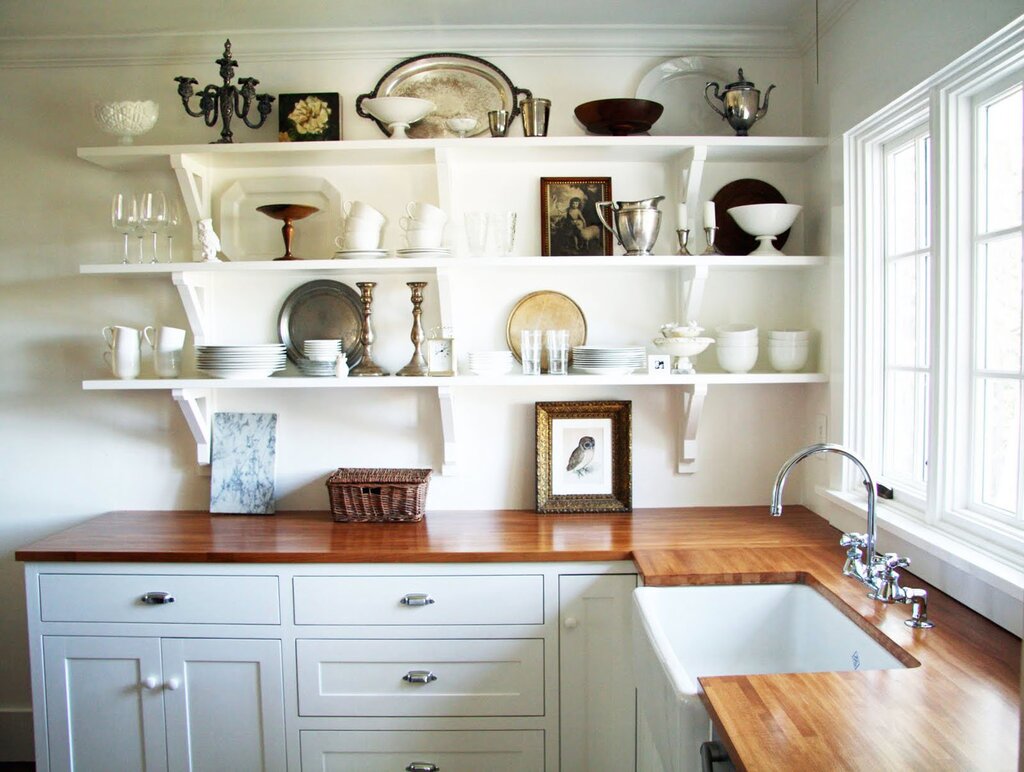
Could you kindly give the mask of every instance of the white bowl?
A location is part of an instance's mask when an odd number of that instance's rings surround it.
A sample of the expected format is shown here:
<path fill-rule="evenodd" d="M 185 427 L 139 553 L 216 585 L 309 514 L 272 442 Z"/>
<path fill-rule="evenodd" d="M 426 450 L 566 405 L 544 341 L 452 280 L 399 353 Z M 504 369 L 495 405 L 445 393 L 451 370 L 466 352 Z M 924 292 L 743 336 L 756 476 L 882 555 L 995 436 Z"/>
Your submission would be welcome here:
<path fill-rule="evenodd" d="M 691 357 L 702 353 L 710 344 L 714 343 L 714 339 L 707 337 L 661 337 L 653 340 L 654 345 L 663 352 L 670 355 L 680 357 Z"/>
<path fill-rule="evenodd" d="M 769 349 L 769 361 L 772 368 L 779 372 L 795 372 L 803 368 L 808 358 L 808 346 L 777 346 L 771 345 Z"/>
<path fill-rule="evenodd" d="M 810 331 L 806 330 L 771 330 L 768 334 L 769 341 L 792 342 L 804 342 L 809 340 L 810 336 Z"/>
<path fill-rule="evenodd" d="M 727 210 L 742 230 L 758 239 L 761 244 L 750 254 L 759 255 L 779 255 L 783 254 L 772 245 L 773 238 L 791 228 L 803 206 L 792 204 L 754 204 L 744 206 L 732 207 Z"/>
<path fill-rule="evenodd" d="M 744 323 L 738 323 L 734 324 L 729 324 L 718 327 L 716 331 L 716 339 L 721 343 L 748 341 L 756 343 L 758 337 L 759 331 L 757 327 Z"/>
<path fill-rule="evenodd" d="M 145 101 L 129 101 L 97 102 L 93 103 L 93 117 L 99 128 L 105 132 L 119 137 L 119 143 L 123 145 L 133 144 L 133 138 L 149 131 L 155 126 L 159 113 L 159 105 L 152 100 Z"/>
<path fill-rule="evenodd" d="M 411 97 L 388 96 L 367 99 L 362 102 L 362 108 L 378 120 L 387 125 L 391 132 L 391 138 L 407 138 L 406 130 L 411 124 L 421 120 L 436 109 L 435 104 L 428 100 Z"/>
<path fill-rule="evenodd" d="M 738 339 L 718 338 L 718 346 L 722 347 L 737 348 L 754 348 L 758 347 L 758 341 L 756 338 L 746 339 Z"/>
<path fill-rule="evenodd" d="M 755 346 L 726 346 L 716 345 L 716 352 L 720 367 L 727 372 L 734 373 L 745 373 L 750 371 L 756 363 L 759 349 Z"/>

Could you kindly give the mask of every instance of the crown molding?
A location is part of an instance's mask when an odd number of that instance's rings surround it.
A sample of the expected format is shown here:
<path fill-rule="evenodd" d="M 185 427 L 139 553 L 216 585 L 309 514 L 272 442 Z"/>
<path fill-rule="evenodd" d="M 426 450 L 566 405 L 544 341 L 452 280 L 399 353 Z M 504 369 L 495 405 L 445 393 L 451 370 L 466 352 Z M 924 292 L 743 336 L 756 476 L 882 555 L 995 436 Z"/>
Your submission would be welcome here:
<path fill-rule="evenodd" d="M 819 17 L 817 36 L 814 29 L 813 20 L 808 31 L 796 40 L 796 49 L 800 55 L 805 55 L 814 50 L 816 36 L 820 42 L 838 21 L 856 4 L 857 0 L 841 0 L 832 7 L 828 13 Z"/>
<path fill-rule="evenodd" d="M 205 61 L 221 53 L 224 39 L 230 37 L 235 52 L 246 62 L 405 58 L 429 51 L 462 51 L 484 56 L 635 56 L 722 55 L 739 54 L 766 57 L 791 57 L 799 55 L 798 43 L 785 27 L 747 27 L 708 25 L 602 25 L 544 26 L 518 25 L 514 26 L 405 27 L 267 30 L 129 35 L 56 36 L 24 38 L 0 37 L 0 68 L 35 68 L 85 66 L 123 66 L 184 64 Z"/>

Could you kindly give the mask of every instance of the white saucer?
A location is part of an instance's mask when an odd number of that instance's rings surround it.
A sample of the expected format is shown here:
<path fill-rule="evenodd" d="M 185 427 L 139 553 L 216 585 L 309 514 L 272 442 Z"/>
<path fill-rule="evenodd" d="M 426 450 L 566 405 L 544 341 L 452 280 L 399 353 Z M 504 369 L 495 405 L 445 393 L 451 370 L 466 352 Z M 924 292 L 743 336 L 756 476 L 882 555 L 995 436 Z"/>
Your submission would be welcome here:
<path fill-rule="evenodd" d="M 405 248 L 397 249 L 395 254 L 400 257 L 446 256 L 450 256 L 452 253 L 450 248 L 437 247 L 439 248 Z"/>
<path fill-rule="evenodd" d="M 356 249 L 346 249 L 336 251 L 334 255 L 334 259 L 373 259 L 386 257 L 389 255 L 389 251 L 385 249 L 360 250 Z"/>

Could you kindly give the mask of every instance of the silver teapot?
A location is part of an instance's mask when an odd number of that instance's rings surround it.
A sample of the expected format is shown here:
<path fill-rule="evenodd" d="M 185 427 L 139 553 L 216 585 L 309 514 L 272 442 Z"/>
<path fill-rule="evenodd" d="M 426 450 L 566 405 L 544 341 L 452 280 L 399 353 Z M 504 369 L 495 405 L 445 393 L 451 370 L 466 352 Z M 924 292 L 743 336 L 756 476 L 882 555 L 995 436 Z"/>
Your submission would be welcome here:
<path fill-rule="evenodd" d="M 596 212 L 603 226 L 613 234 L 621 247 L 625 248 L 627 256 L 638 256 L 651 255 L 659 232 L 662 213 L 658 209 L 658 204 L 666 197 L 660 196 L 629 202 L 600 201 L 595 204 Z M 609 207 L 613 213 L 611 222 L 605 218 L 602 207 Z"/>
<path fill-rule="evenodd" d="M 726 85 L 720 94 L 718 82 L 706 82 L 704 95 L 708 105 L 734 128 L 737 136 L 747 136 L 749 128 L 758 120 L 764 117 L 768 110 L 770 93 L 775 87 L 774 83 L 765 91 L 763 103 L 759 105 L 760 93 L 753 83 L 744 79 L 743 71 L 741 67 L 738 71 L 738 81 Z M 714 97 L 723 103 L 724 111 L 717 108 L 708 95 L 708 90 L 714 87 Z"/>

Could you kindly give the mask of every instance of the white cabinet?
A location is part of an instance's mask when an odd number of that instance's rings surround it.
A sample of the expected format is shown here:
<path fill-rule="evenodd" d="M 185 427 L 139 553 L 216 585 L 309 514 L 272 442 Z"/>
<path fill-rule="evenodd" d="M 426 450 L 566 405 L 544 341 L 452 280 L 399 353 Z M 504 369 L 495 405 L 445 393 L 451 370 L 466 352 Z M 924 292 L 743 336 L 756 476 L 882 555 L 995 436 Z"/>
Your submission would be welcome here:
<path fill-rule="evenodd" d="M 235 770 L 242 772 L 285 769 L 283 690 L 280 641 L 266 640 L 171 639 L 79 636 L 47 636 L 43 638 L 46 724 L 50 770 L 98 770 Z"/>
<path fill-rule="evenodd" d="M 563 575 L 559 577 L 560 639 L 559 655 L 560 669 L 559 687 L 560 697 L 561 767 L 563 772 L 622 772 L 635 769 L 636 727 L 636 701 L 631 668 L 631 596 L 637 582 L 636 574 L 610 574 L 606 575 Z"/>

